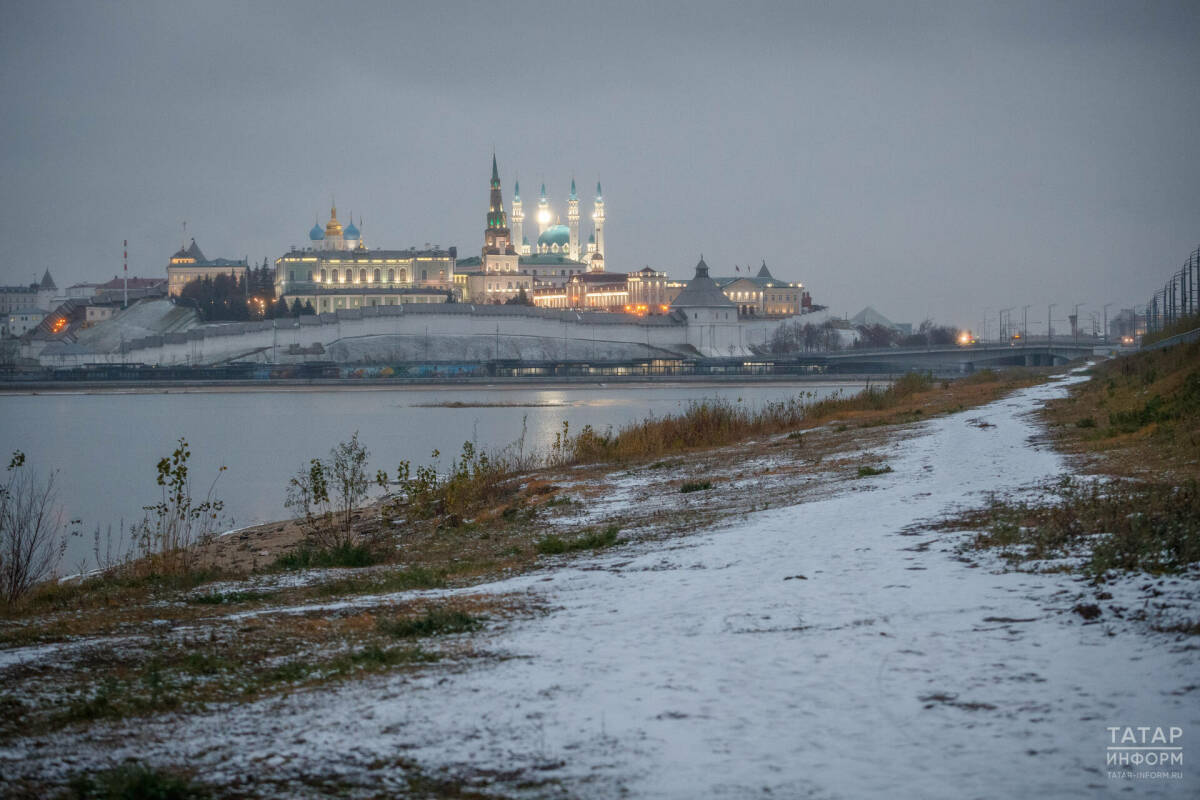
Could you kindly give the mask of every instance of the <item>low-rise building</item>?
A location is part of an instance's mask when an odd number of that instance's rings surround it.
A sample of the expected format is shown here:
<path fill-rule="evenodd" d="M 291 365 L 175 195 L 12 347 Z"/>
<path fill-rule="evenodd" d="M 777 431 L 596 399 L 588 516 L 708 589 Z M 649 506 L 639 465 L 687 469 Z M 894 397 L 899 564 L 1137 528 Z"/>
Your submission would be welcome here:
<path fill-rule="evenodd" d="M 246 259 L 227 259 L 223 258 L 207 259 L 193 238 L 189 246 L 178 251 L 170 258 L 167 268 L 168 294 L 173 297 L 178 297 L 186 285 L 195 279 L 214 278 L 220 275 L 230 275 L 245 281 L 249 267 Z"/>
<path fill-rule="evenodd" d="M 0 286 L 0 318 L 14 311 L 29 309 L 36 309 L 47 310 L 55 305 L 59 292 L 52 277 L 47 268 L 40 282 L 36 281 L 26 285 Z"/>
<path fill-rule="evenodd" d="M 745 275 L 715 278 L 715 282 L 737 307 L 740 315 L 748 317 L 780 317 L 793 316 L 802 313 L 805 294 L 803 284 L 778 280 L 770 272 L 764 261 L 756 275 L 750 276 L 748 267 Z"/>
<path fill-rule="evenodd" d="M 0 334 L 12 337 L 19 337 L 38 326 L 46 316 L 48 312 L 44 310 L 33 308 L 11 310 L 2 317 L 3 329 Z"/>

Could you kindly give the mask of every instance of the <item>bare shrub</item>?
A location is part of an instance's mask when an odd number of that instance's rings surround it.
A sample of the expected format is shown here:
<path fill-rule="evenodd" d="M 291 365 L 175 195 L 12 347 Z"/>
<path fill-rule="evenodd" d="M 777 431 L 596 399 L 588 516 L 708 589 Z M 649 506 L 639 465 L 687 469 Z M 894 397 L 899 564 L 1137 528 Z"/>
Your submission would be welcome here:
<path fill-rule="evenodd" d="M 328 460 L 312 459 L 307 467 L 303 467 L 289 481 L 285 506 L 300 517 L 306 533 L 312 544 L 319 548 L 328 549 L 345 547 L 353 543 L 353 514 L 367 499 L 371 481 L 366 472 L 366 467 L 369 451 L 359 442 L 357 430 L 349 441 L 340 443 L 332 449 Z"/>
<path fill-rule="evenodd" d="M 132 529 L 133 539 L 142 558 L 139 566 L 150 573 L 167 575 L 185 573 L 192 570 L 201 547 L 210 541 L 221 523 L 222 502 L 214 497 L 216 482 L 226 467 L 221 466 L 203 501 L 196 502 L 191 495 L 188 463 L 191 453 L 185 438 L 180 438 L 173 454 L 158 461 L 156 484 L 161 487 L 162 497 L 159 503 L 143 507 L 146 514 L 142 521 Z"/>
<path fill-rule="evenodd" d="M 52 572 L 60 562 L 66 548 L 68 526 L 57 503 L 55 472 L 43 481 L 25 467 L 25 454 L 15 450 L 7 468 L 8 476 L 0 490 L 0 593 L 7 604 L 12 605 L 24 595 L 32 586 Z"/>

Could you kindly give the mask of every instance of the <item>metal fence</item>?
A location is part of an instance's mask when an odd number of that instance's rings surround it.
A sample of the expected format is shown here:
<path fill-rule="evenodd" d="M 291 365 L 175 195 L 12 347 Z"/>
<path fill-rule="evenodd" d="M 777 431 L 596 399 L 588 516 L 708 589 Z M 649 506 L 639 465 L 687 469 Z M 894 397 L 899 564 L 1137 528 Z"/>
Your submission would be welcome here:
<path fill-rule="evenodd" d="M 1200 312 L 1200 246 L 1192 252 L 1187 260 L 1179 270 L 1172 274 L 1162 288 L 1154 293 L 1147 304 L 1146 313 L 1146 328 L 1148 332 L 1156 332 L 1166 329 L 1184 317 L 1193 316 Z"/>

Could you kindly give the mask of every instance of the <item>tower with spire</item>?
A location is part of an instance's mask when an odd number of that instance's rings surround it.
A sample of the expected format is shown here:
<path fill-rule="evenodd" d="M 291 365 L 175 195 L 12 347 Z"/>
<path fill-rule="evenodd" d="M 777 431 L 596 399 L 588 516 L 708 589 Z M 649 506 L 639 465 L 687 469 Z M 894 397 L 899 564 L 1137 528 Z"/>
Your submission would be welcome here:
<path fill-rule="evenodd" d="M 579 222 L 580 218 L 579 209 L 579 202 L 574 178 L 572 177 L 568 202 L 568 219 L 569 235 L 568 250 L 569 258 L 576 261 L 580 260 Z"/>
<path fill-rule="evenodd" d="M 523 227 L 524 219 L 523 206 L 520 194 L 519 180 L 514 183 L 514 194 L 512 207 L 513 240 L 519 254 L 528 254 L 528 244 L 525 239 Z"/>
<path fill-rule="evenodd" d="M 482 251 L 482 259 L 485 272 L 517 272 L 518 255 L 512 243 L 511 235 L 507 223 L 507 215 L 503 206 L 501 184 L 495 155 L 493 155 L 489 207 Z"/>
<path fill-rule="evenodd" d="M 541 236 L 550 225 L 552 219 L 546 194 L 546 189 L 544 181 L 541 185 L 539 201 L 538 202 L 536 220 L 538 228 L 538 235 Z"/>
<path fill-rule="evenodd" d="M 595 227 L 595 250 L 601 257 L 605 256 L 604 230 L 605 212 L 605 206 L 600 182 L 598 180 L 596 190 L 596 195 L 594 201 L 593 219 Z"/>

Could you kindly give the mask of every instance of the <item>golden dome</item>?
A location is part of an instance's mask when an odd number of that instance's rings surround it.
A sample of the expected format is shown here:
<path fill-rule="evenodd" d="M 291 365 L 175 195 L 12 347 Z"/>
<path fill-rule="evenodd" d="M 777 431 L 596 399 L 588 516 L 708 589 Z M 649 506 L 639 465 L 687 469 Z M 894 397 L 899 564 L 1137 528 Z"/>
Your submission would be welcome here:
<path fill-rule="evenodd" d="M 342 226 L 336 217 L 336 206 L 331 206 L 331 218 L 325 227 L 325 238 L 336 237 L 341 237 L 343 232 Z"/>

